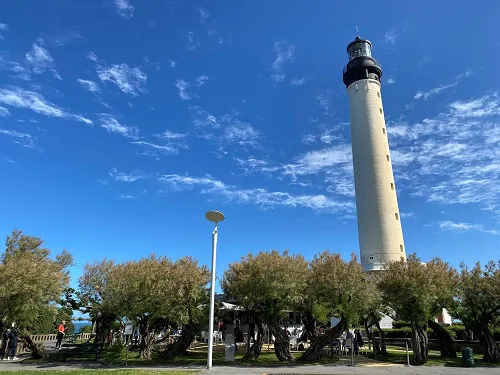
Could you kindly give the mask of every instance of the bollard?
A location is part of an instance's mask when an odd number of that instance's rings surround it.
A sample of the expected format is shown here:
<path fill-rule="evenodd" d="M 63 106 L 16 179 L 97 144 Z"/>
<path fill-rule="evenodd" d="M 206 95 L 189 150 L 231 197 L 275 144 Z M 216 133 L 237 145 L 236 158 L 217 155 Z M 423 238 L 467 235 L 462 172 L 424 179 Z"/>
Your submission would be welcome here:
<path fill-rule="evenodd" d="M 409 353 L 409 349 L 408 340 L 405 341 L 406 346 L 407 362 L 405 366 L 406 367 L 413 367 L 410 364 Z"/>

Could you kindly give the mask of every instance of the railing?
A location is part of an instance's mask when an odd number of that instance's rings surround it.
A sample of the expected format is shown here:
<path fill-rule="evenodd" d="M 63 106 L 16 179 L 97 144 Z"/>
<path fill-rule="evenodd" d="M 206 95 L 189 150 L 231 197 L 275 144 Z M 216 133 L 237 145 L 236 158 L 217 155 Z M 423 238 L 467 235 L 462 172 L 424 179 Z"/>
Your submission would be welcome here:
<path fill-rule="evenodd" d="M 57 339 L 57 334 L 42 334 L 40 335 L 31 335 L 30 337 L 33 342 L 38 344 L 46 342 L 55 342 Z M 83 340 L 88 339 L 91 337 L 91 333 L 83 333 L 72 336 L 77 340 Z M 30 351 L 25 345 L 21 344 L 18 347 L 18 354 L 20 354 L 29 353 Z M 64 342 L 64 337 L 63 340 Z"/>
<path fill-rule="evenodd" d="M 349 67 L 354 67 L 358 65 L 356 61 L 357 58 L 354 59 L 348 62 L 348 64 L 344 66 L 343 70 L 343 74 L 345 74 L 345 73 Z M 360 57 L 368 58 L 373 61 L 375 65 L 381 66 L 378 61 L 374 58 L 372 57 L 362 56 Z"/>

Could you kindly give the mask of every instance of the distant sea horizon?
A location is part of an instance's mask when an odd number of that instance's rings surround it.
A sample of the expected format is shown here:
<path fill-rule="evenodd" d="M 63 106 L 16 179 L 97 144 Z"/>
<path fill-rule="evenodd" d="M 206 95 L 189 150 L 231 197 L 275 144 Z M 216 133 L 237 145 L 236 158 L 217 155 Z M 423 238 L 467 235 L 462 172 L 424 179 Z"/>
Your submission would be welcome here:
<path fill-rule="evenodd" d="M 75 327 L 75 333 L 79 333 L 85 326 L 90 326 L 93 324 L 89 321 L 73 321 L 73 323 Z"/>

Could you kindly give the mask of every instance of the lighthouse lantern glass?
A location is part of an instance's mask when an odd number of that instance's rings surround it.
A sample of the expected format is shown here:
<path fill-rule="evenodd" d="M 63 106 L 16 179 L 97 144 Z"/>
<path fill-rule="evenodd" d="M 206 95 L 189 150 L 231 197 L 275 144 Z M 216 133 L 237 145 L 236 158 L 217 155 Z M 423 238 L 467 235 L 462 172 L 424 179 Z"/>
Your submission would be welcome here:
<path fill-rule="evenodd" d="M 365 41 L 361 41 L 351 45 L 348 52 L 349 56 L 349 61 L 361 56 L 371 57 L 371 46 L 369 42 Z"/>

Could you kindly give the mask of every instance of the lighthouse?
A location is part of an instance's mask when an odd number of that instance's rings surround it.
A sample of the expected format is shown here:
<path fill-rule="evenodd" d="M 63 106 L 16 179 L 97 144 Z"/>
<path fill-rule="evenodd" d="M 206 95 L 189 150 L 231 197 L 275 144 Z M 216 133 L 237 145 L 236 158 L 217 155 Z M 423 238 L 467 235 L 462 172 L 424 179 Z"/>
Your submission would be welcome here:
<path fill-rule="evenodd" d="M 371 55 L 372 45 L 368 40 L 361 39 L 358 35 L 347 47 L 349 60 L 343 71 L 343 81 L 346 87 L 349 99 L 351 136 L 359 242 L 361 263 L 365 271 L 375 271 L 383 269 L 386 263 L 393 261 L 398 261 L 402 258 L 406 259 L 406 254 L 393 172 L 381 93 L 381 82 L 382 70 L 379 64 Z"/>

